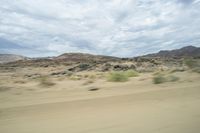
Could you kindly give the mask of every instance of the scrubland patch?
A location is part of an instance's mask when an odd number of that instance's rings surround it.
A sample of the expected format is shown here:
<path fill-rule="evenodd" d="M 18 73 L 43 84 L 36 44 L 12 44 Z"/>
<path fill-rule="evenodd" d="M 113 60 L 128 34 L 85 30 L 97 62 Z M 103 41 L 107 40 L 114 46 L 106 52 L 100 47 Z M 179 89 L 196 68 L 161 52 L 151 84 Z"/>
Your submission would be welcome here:
<path fill-rule="evenodd" d="M 82 78 L 82 76 L 78 75 L 73 75 L 68 78 L 71 80 L 81 80 Z"/>
<path fill-rule="evenodd" d="M 107 79 L 108 81 L 113 82 L 125 82 L 129 80 L 129 77 L 134 77 L 138 76 L 138 73 L 136 71 L 132 70 L 129 70 L 125 71 L 115 71 L 108 74 Z"/>
<path fill-rule="evenodd" d="M 185 65 L 189 68 L 194 72 L 200 73 L 200 60 L 194 59 L 185 59 L 184 61 Z"/>
<path fill-rule="evenodd" d="M 52 80 L 52 79 L 47 76 L 43 76 L 39 78 L 40 85 L 46 87 L 54 86 L 55 84 Z"/>
<path fill-rule="evenodd" d="M 128 81 L 128 76 L 123 72 L 112 72 L 108 75 L 107 79 L 108 81 L 113 82 L 124 82 Z"/>
<path fill-rule="evenodd" d="M 186 65 L 190 68 L 194 68 L 199 66 L 197 65 L 199 65 L 197 60 L 191 59 L 185 59 L 184 61 L 185 65 Z"/>
<path fill-rule="evenodd" d="M 108 74 L 107 79 L 108 81 L 113 82 L 124 82 L 128 81 L 130 77 L 135 77 L 139 76 L 139 73 L 133 70 L 128 70 L 126 71 L 114 71 Z"/>
<path fill-rule="evenodd" d="M 167 77 L 167 81 L 170 82 L 175 82 L 179 80 L 180 78 L 176 76 L 172 75 L 171 75 Z"/>
<path fill-rule="evenodd" d="M 154 74 L 153 81 L 154 84 L 159 84 L 167 82 L 175 82 L 179 80 L 180 78 L 179 77 L 172 75 L 170 75 L 158 73 L 156 74 Z"/>
<path fill-rule="evenodd" d="M 160 84 L 166 82 L 166 80 L 164 76 L 159 74 L 160 75 L 158 75 L 154 77 L 153 78 L 153 83 L 156 84 Z"/>
<path fill-rule="evenodd" d="M 139 73 L 133 70 L 128 70 L 124 72 L 126 75 L 126 76 L 131 77 L 135 77 L 139 76 Z"/>

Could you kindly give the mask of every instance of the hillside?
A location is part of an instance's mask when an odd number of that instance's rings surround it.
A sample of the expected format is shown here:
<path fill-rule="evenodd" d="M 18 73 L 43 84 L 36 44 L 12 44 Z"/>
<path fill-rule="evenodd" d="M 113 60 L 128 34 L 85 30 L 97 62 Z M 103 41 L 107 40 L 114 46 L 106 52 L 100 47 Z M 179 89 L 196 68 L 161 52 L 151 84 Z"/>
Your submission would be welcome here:
<path fill-rule="evenodd" d="M 13 62 L 20 60 L 23 60 L 27 58 L 25 57 L 20 55 L 8 54 L 0 54 L 0 63 L 4 63 Z"/>
<path fill-rule="evenodd" d="M 163 50 L 157 53 L 145 55 L 144 57 L 155 57 L 168 58 L 177 57 L 175 58 L 190 57 L 200 57 L 200 48 L 198 47 L 191 46 L 187 46 L 179 49 L 173 50 Z"/>
<path fill-rule="evenodd" d="M 63 60 L 67 61 L 80 62 L 84 62 L 97 61 L 101 61 L 99 62 L 104 61 L 115 61 L 120 60 L 120 58 L 109 56 L 99 55 L 95 55 L 83 53 L 67 53 L 63 54 L 52 59 L 57 60 Z"/>

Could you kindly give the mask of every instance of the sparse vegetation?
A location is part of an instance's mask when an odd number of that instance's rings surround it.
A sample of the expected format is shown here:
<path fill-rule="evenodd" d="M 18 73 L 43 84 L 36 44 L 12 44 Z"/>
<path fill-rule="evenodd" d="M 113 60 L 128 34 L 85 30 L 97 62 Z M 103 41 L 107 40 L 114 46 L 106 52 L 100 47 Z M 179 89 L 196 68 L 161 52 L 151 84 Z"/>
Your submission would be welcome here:
<path fill-rule="evenodd" d="M 167 76 L 163 74 L 158 74 L 154 76 L 153 81 L 154 84 L 160 84 L 166 82 L 175 82 L 179 80 L 179 77 L 172 75 L 167 75 Z"/>
<path fill-rule="evenodd" d="M 197 59 L 186 59 L 185 62 L 186 65 L 194 72 L 200 73 L 200 61 Z"/>
<path fill-rule="evenodd" d="M 40 79 L 40 85 L 46 87 L 54 86 L 55 84 L 55 83 L 51 81 L 51 79 L 46 76 L 42 76 Z"/>
<path fill-rule="evenodd" d="M 167 81 L 170 82 L 175 82 L 179 80 L 179 77 L 172 75 L 171 75 L 167 77 Z"/>
<path fill-rule="evenodd" d="M 190 68 L 194 68 L 197 67 L 197 61 L 196 61 L 192 59 L 187 59 L 184 61 L 186 65 Z"/>
<path fill-rule="evenodd" d="M 77 75 L 73 75 L 68 78 L 71 80 L 81 80 L 83 78 L 81 76 Z"/>
<path fill-rule="evenodd" d="M 137 72 L 133 70 L 129 70 L 125 71 L 116 71 L 112 72 L 109 74 L 107 79 L 109 80 L 107 81 L 116 82 L 124 82 L 129 80 L 129 77 L 137 77 L 139 75 L 138 72 Z"/>
<path fill-rule="evenodd" d="M 138 72 L 137 72 L 133 70 L 128 70 L 124 72 L 126 73 L 125 74 L 129 77 L 137 77 L 139 75 Z"/>
<path fill-rule="evenodd" d="M 128 81 L 128 76 L 123 72 L 113 72 L 111 73 L 110 73 L 108 77 L 108 81 L 115 82 L 123 82 Z"/>
<path fill-rule="evenodd" d="M 162 75 L 158 75 L 154 77 L 153 80 L 154 84 L 160 84 L 166 82 L 166 80 L 164 76 Z"/>
<path fill-rule="evenodd" d="M 91 67 L 90 66 L 89 64 L 81 64 L 77 67 L 79 67 L 81 71 L 86 70 Z"/>

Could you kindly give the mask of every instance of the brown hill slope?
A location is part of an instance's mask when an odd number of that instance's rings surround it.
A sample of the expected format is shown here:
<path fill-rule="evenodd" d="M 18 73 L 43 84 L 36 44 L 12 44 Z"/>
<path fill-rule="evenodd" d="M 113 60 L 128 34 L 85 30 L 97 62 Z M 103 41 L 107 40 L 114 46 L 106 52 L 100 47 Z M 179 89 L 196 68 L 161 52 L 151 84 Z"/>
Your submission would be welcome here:
<path fill-rule="evenodd" d="M 10 54 L 0 54 L 0 63 L 4 63 L 13 62 L 20 60 L 22 60 L 26 59 L 26 57 L 18 55 Z"/>
<path fill-rule="evenodd" d="M 81 53 L 66 53 L 64 54 L 63 54 L 59 56 L 54 58 L 53 60 L 67 61 L 76 62 L 85 62 L 98 61 L 96 62 L 101 61 L 99 62 L 104 61 L 116 61 L 121 59 L 119 58 L 110 56 L 96 55 Z"/>
<path fill-rule="evenodd" d="M 191 46 L 187 46 L 179 49 L 173 50 L 163 50 L 157 53 L 145 55 L 144 57 L 159 57 L 163 58 L 161 57 L 169 58 L 174 57 L 178 58 L 185 57 L 200 57 L 200 48 L 198 47 Z"/>

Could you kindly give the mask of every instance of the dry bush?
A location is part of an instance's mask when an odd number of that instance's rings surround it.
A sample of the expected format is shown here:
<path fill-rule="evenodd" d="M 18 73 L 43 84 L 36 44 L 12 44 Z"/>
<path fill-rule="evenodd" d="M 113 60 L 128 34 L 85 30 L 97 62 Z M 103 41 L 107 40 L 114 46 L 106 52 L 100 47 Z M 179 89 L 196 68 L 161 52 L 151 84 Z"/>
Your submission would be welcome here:
<path fill-rule="evenodd" d="M 73 75 L 68 78 L 71 80 L 81 80 L 83 78 L 79 75 Z"/>
<path fill-rule="evenodd" d="M 179 80 L 180 78 L 176 76 L 172 75 L 170 75 L 158 74 L 154 76 L 153 79 L 153 83 L 155 84 L 159 84 L 167 82 L 175 82 Z"/>
<path fill-rule="evenodd" d="M 125 74 L 129 77 L 135 77 L 139 76 L 138 72 L 137 72 L 133 70 L 128 70 L 124 72 L 126 73 Z"/>
<path fill-rule="evenodd" d="M 184 62 L 189 68 L 194 68 L 198 66 L 198 62 L 196 60 L 192 59 L 185 59 Z"/>
<path fill-rule="evenodd" d="M 160 84 L 166 82 L 166 78 L 162 75 L 158 75 L 153 78 L 153 83 L 156 84 Z"/>
<path fill-rule="evenodd" d="M 175 82 L 179 80 L 179 77 L 172 75 L 171 75 L 167 77 L 167 81 L 170 82 Z"/>
<path fill-rule="evenodd" d="M 46 87 L 54 86 L 56 84 L 53 82 L 52 81 L 49 77 L 45 76 L 43 76 L 38 80 L 40 81 L 40 85 Z"/>
<path fill-rule="evenodd" d="M 109 74 L 107 78 L 109 80 L 107 81 L 116 82 L 123 82 L 128 81 L 128 77 L 129 78 L 124 72 L 113 72 Z"/>
<path fill-rule="evenodd" d="M 196 59 L 187 59 L 183 62 L 194 72 L 200 73 L 200 60 Z"/>

